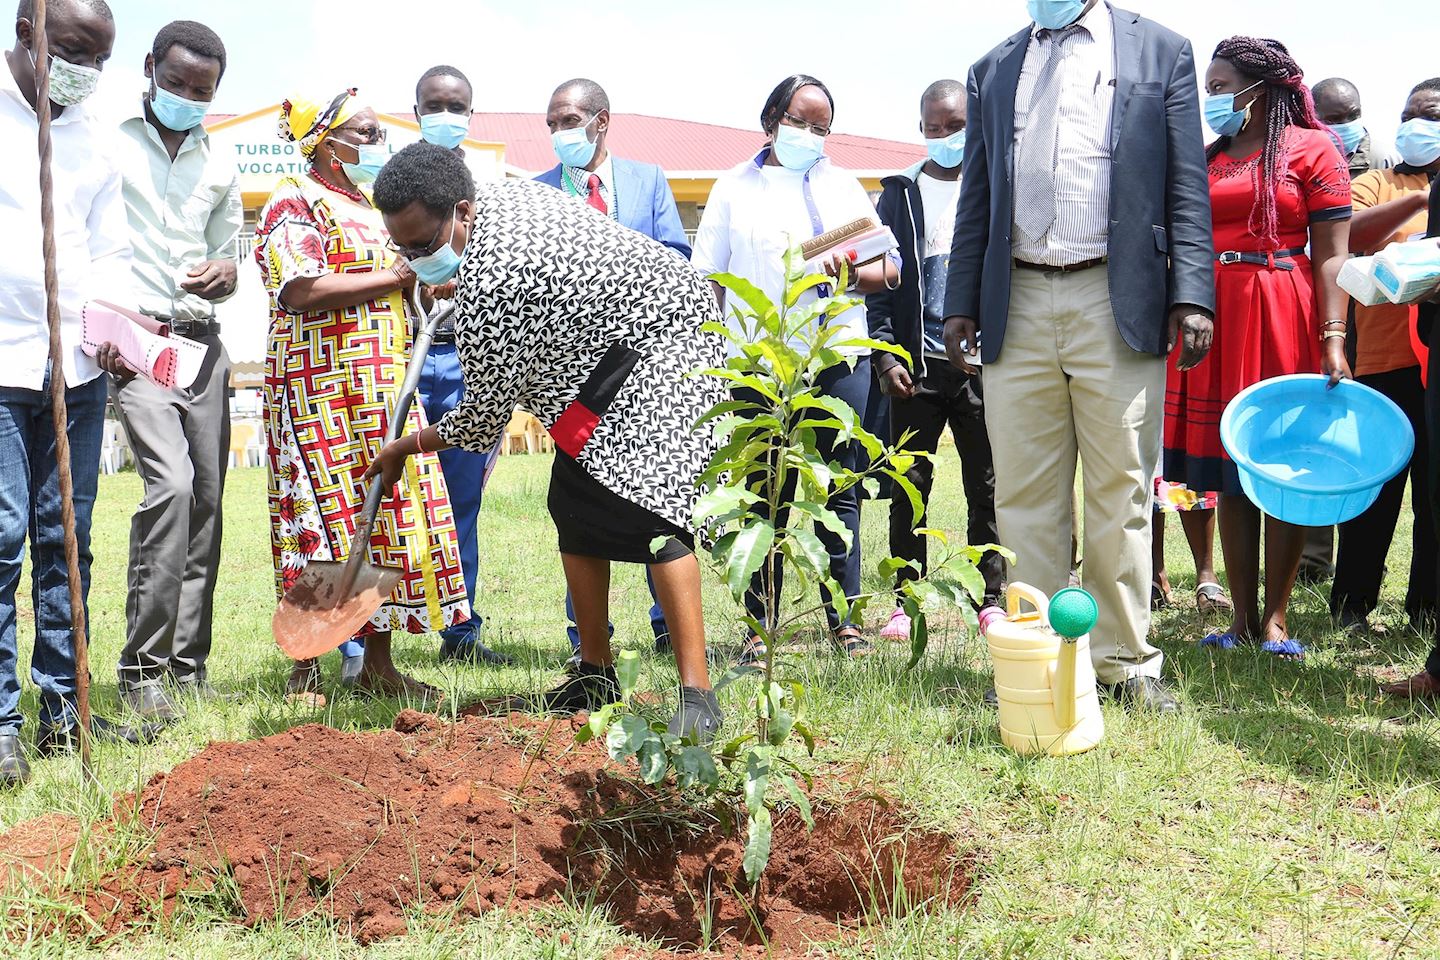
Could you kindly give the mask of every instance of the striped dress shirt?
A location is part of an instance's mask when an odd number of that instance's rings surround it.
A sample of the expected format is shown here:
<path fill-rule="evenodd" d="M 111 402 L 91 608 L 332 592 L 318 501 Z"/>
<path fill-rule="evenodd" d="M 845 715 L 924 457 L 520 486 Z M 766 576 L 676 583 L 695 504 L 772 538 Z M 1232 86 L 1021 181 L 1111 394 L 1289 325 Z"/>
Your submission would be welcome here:
<path fill-rule="evenodd" d="M 1109 210 L 1112 164 L 1109 137 L 1116 67 L 1111 12 L 1106 3 L 1097 3 L 1078 23 L 1078 27 L 1059 41 L 1048 31 L 1033 29 L 1015 95 L 1015 182 L 1036 173 L 1019 166 L 1036 84 L 1052 43 L 1061 42 L 1063 58 L 1056 73 L 1060 91 L 1057 124 L 1058 142 L 1054 174 L 1056 219 L 1045 236 L 1037 240 L 1027 236 L 1017 223 L 1012 228 L 1012 254 L 1016 259 L 1058 267 L 1104 257 L 1108 254 Z"/>

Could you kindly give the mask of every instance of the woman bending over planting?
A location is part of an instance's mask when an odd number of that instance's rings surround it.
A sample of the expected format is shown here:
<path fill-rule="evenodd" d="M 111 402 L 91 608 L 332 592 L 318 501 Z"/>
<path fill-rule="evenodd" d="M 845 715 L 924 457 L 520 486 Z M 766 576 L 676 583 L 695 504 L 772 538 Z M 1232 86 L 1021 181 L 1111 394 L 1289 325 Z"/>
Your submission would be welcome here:
<path fill-rule="evenodd" d="M 417 142 L 389 160 L 375 184 L 374 197 L 393 243 L 426 285 L 456 281 L 456 345 L 466 382 L 463 402 L 435 424 L 385 446 L 367 473 L 392 487 L 410 456 L 456 446 L 479 452 L 497 445 L 518 403 L 545 422 L 557 445 L 548 499 L 581 639 L 579 672 L 534 702 L 543 711 L 593 710 L 620 697 L 608 632 L 608 588 L 611 561 L 648 564 L 672 640 L 683 689 L 671 733 L 709 740 L 722 719 L 707 673 L 699 571 L 690 524 L 697 479 L 715 450 L 709 431 L 692 429 L 698 418 L 726 397 L 718 379 L 686 375 L 724 362 L 721 338 L 700 328 L 722 320 L 706 283 L 688 263 L 661 245 L 543 184 L 513 179 L 483 184 L 477 191 L 463 160 L 439 146 Z"/>

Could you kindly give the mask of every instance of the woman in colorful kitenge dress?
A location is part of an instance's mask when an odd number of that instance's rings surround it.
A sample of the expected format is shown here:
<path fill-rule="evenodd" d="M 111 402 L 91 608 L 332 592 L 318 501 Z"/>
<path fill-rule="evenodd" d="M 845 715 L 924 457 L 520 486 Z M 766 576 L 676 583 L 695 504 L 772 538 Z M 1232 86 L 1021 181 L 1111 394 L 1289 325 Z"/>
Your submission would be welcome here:
<path fill-rule="evenodd" d="M 416 282 L 411 268 L 387 250 L 383 221 L 364 192 L 388 154 L 376 115 L 348 89 L 329 99 L 290 98 L 281 106 L 280 138 L 295 143 L 310 166 L 306 176 L 281 180 L 259 217 L 255 250 L 272 303 L 265 390 L 272 545 L 278 593 L 283 596 L 311 559 L 345 561 L 364 494 L 363 469 L 379 450 L 411 346 L 403 300 Z M 411 460 L 402 482 L 403 496 L 384 501 L 371 542 L 372 561 L 406 571 L 390 599 L 342 649 L 342 683 L 372 694 L 433 696 L 433 689 L 397 672 L 390 655 L 391 632 L 434 633 L 469 617 L 453 518 L 437 457 L 428 454 Z M 286 691 L 293 696 L 317 699 L 320 676 L 317 660 L 297 661 Z M 409 412 L 409 431 L 423 426 L 419 404 Z"/>
<path fill-rule="evenodd" d="M 1252 641 L 1266 652 L 1290 658 L 1302 656 L 1304 647 L 1289 635 L 1285 618 L 1304 543 L 1305 529 L 1265 516 L 1264 608 L 1259 601 L 1262 514 L 1242 493 L 1235 464 L 1220 445 L 1219 421 L 1226 404 L 1246 387 L 1268 378 L 1295 373 L 1325 373 L 1335 382 L 1351 375 L 1344 356 L 1346 302 L 1335 281 L 1347 255 L 1351 197 L 1348 165 L 1333 136 L 1318 120 L 1300 68 L 1279 41 L 1234 36 L 1218 45 L 1206 76 L 1206 118 L 1219 137 L 1208 150 L 1217 270 L 1214 343 L 1207 361 L 1182 374 L 1172 368 L 1167 387 L 1164 434 L 1164 478 L 1198 491 L 1218 491 L 1220 538 L 1233 601 L 1234 621 L 1225 631 L 1204 637 L 1203 645 L 1225 648 Z"/>

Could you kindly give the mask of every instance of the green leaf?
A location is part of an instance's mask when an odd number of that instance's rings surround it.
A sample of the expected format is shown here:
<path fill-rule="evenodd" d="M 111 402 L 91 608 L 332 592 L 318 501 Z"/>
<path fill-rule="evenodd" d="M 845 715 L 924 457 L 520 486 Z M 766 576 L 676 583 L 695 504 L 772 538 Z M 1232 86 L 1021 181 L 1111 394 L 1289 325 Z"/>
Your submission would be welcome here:
<path fill-rule="evenodd" d="M 719 783 L 719 773 L 713 757 L 707 748 L 696 745 L 689 745 L 682 749 L 676 762 L 677 778 L 680 787 L 685 788 L 698 785 L 714 789 Z"/>
<path fill-rule="evenodd" d="M 747 807 L 752 817 L 759 811 L 764 810 L 770 771 L 770 758 L 765 748 L 754 748 L 747 753 L 745 766 L 744 793 Z"/>
<path fill-rule="evenodd" d="M 620 761 L 629 756 L 636 754 L 646 739 L 653 735 L 646 721 L 641 717 L 631 714 L 625 716 L 615 725 L 611 727 L 607 735 L 607 747 L 612 760 Z"/>
<path fill-rule="evenodd" d="M 770 720 L 767 733 L 770 744 L 777 747 L 781 745 L 788 739 L 795 722 L 795 716 L 790 709 L 778 684 L 772 683 L 771 687 L 769 713 Z"/>
<path fill-rule="evenodd" d="M 928 626 L 925 613 L 918 602 L 912 595 L 905 598 L 902 604 L 906 613 L 911 619 L 911 655 L 906 669 L 913 669 L 923 657 L 928 646 Z"/>
<path fill-rule="evenodd" d="M 971 599 L 978 603 L 984 597 L 986 589 L 983 575 L 979 571 L 975 565 L 966 563 L 957 565 L 953 572 Z"/>
<path fill-rule="evenodd" d="M 628 700 L 638 684 L 642 663 L 639 653 L 634 650 L 623 650 L 618 655 L 615 666 L 622 699 Z"/>
<path fill-rule="evenodd" d="M 877 563 L 877 570 L 881 579 L 887 581 L 893 580 L 896 574 L 903 569 L 912 569 L 917 575 L 921 572 L 918 562 L 910 560 L 904 560 L 894 556 L 884 558 Z"/>
<path fill-rule="evenodd" d="M 589 714 L 586 724 L 577 733 L 577 741 L 583 743 L 588 741 L 605 733 L 609 725 L 611 717 L 618 707 L 617 703 L 610 703 Z"/>
<path fill-rule="evenodd" d="M 940 544 L 948 546 L 949 542 L 948 534 L 943 529 L 922 527 L 914 530 L 915 535 L 936 539 Z"/>
<path fill-rule="evenodd" d="M 896 344 L 877 340 L 872 338 L 861 337 L 843 340 L 833 345 L 837 348 L 842 349 L 851 348 L 868 349 L 873 352 L 882 352 L 892 354 L 904 360 L 907 366 L 912 366 L 912 359 L 909 352 Z"/>
<path fill-rule="evenodd" d="M 762 670 L 756 665 L 732 666 L 713 687 L 717 693 L 734 682 L 745 677 L 764 674 Z"/>
<path fill-rule="evenodd" d="M 905 473 L 894 469 L 887 469 L 883 472 L 890 476 L 895 486 L 904 492 L 909 500 L 912 511 L 912 517 L 918 520 L 925 515 L 925 503 L 918 490 Z"/>
<path fill-rule="evenodd" d="M 810 576 L 819 576 L 829 568 L 829 553 L 813 531 L 803 527 L 796 527 L 786 530 L 786 539 L 794 548 L 792 561 L 801 565 Z"/>
<path fill-rule="evenodd" d="M 802 720 L 796 720 L 793 726 L 793 731 L 801 737 L 806 746 L 808 756 L 813 757 L 816 749 L 816 744 L 814 735 L 812 730 L 807 723 Z"/>
<path fill-rule="evenodd" d="M 667 752 L 661 739 L 653 734 L 642 743 L 637 753 L 637 757 L 643 782 L 650 785 L 658 784 L 665 776 L 668 766 Z"/>
<path fill-rule="evenodd" d="M 759 520 L 724 537 L 721 542 L 730 541 L 724 546 L 725 567 L 723 573 L 737 603 L 742 599 L 754 574 L 761 569 L 775 540 L 775 528 L 769 521 Z"/>
<path fill-rule="evenodd" d="M 773 824 L 770 811 L 762 807 L 759 812 L 750 816 L 747 822 L 747 837 L 743 859 L 743 865 L 747 878 L 752 885 L 757 884 L 767 866 L 770 855 Z"/>
<path fill-rule="evenodd" d="M 836 514 L 825 505 L 810 501 L 799 501 L 791 504 L 792 509 L 806 514 L 831 533 L 841 538 L 847 548 L 851 545 L 852 539 L 851 531 Z"/>
<path fill-rule="evenodd" d="M 758 286 L 748 279 L 729 273 L 718 273 L 709 275 L 709 279 L 717 283 L 729 293 L 733 293 L 737 297 L 751 310 L 758 319 L 764 320 L 767 316 L 772 317 L 777 314 L 778 308 Z"/>
<path fill-rule="evenodd" d="M 786 306 L 792 306 L 797 304 L 803 295 L 816 287 L 833 283 L 833 279 L 822 273 L 804 275 L 800 279 L 789 284 L 785 296 Z"/>
<path fill-rule="evenodd" d="M 795 778 L 786 776 L 781 779 L 792 801 L 798 809 L 802 818 L 808 829 L 813 830 L 815 825 L 812 808 L 810 803 L 801 786 Z"/>
<path fill-rule="evenodd" d="M 787 246 L 782 259 L 785 274 L 787 287 L 795 283 L 805 274 L 806 266 L 801 250 L 801 244 L 797 243 Z"/>
<path fill-rule="evenodd" d="M 697 428 L 709 422 L 727 415 L 744 413 L 752 411 L 764 409 L 762 405 L 751 401 L 729 400 L 715 404 L 693 424 Z"/>
<path fill-rule="evenodd" d="M 740 507 L 755 503 L 760 497 L 742 487 L 717 487 L 708 490 L 697 499 L 692 515 L 697 523 L 709 518 Z"/>

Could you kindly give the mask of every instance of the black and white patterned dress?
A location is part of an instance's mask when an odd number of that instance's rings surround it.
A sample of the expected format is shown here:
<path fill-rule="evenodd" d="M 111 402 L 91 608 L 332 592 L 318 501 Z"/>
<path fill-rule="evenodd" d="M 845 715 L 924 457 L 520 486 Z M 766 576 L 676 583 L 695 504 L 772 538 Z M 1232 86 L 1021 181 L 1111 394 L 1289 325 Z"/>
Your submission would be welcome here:
<path fill-rule="evenodd" d="M 547 185 L 524 180 L 504 180 L 478 187 L 474 225 L 457 278 L 456 344 L 465 379 L 465 400 L 436 424 L 445 442 L 479 452 L 499 443 L 517 402 L 533 412 L 590 477 L 617 495 L 688 531 L 698 478 L 715 450 L 711 432 L 693 430 L 696 419 L 728 396 L 720 380 L 688 374 L 724 363 L 723 338 L 700 327 L 722 317 L 704 278 L 681 256 Z"/>

